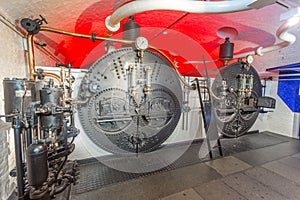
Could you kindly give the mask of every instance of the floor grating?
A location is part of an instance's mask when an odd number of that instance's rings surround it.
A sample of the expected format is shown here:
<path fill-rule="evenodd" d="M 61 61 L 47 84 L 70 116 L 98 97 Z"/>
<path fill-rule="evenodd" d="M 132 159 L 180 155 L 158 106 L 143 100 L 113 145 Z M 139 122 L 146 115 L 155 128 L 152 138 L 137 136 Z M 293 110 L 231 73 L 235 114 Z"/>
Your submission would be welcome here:
<path fill-rule="evenodd" d="M 210 160 L 208 156 L 200 160 L 198 156 L 199 151 L 202 141 L 198 141 L 193 143 L 181 157 L 173 163 L 162 169 L 153 172 L 141 173 L 134 173 L 122 172 L 104 165 L 99 161 L 95 158 L 92 158 L 79 161 L 80 172 L 80 176 L 79 183 L 73 187 L 73 193 L 82 193 L 101 188 L 102 187 L 110 185 L 153 174 L 166 171 L 183 167 L 202 162 Z M 290 139 L 285 137 L 280 136 L 267 132 L 257 133 L 249 134 L 242 136 L 238 138 L 230 138 L 232 139 L 225 138 L 221 139 L 222 149 L 225 156 L 231 155 L 245 151 L 262 148 L 290 141 Z M 214 147 L 213 152 L 214 158 L 220 157 L 218 153 L 218 149 Z M 123 162 L 126 160 L 118 159 L 117 157 L 116 162 Z M 165 162 L 163 159 L 157 162 Z"/>

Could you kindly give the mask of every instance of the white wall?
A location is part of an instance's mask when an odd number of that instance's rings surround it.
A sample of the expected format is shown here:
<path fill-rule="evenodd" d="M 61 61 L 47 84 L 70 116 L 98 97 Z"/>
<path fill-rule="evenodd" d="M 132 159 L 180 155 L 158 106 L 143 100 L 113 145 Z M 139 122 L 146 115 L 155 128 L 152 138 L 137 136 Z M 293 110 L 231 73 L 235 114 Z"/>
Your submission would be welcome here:
<path fill-rule="evenodd" d="M 13 77 L 24 78 L 28 76 L 28 72 L 26 54 L 23 48 L 23 43 L 22 38 L 10 29 L 0 22 L 1 45 L 0 52 L 0 99 L 1 97 L 0 106 L 0 114 L 4 113 L 3 91 L 2 80 L 6 77 L 12 78 Z M 269 81 L 267 88 L 267 95 L 276 98 L 277 102 L 276 109 L 271 112 L 264 114 L 260 114 L 256 122 L 251 130 L 269 131 L 291 137 L 298 137 L 299 119 L 299 115 L 292 112 L 289 109 L 277 95 L 277 81 Z M 170 138 L 165 142 L 168 143 L 186 141 L 191 139 L 204 137 L 203 127 L 199 105 L 198 95 L 196 91 L 191 91 L 190 96 L 190 100 L 191 112 L 188 113 L 188 121 L 184 121 L 188 124 L 188 129 L 183 129 L 182 125 L 184 120 L 181 118 L 176 129 Z M 101 156 L 108 153 L 104 151 L 99 151 L 95 145 L 91 144 L 89 140 L 81 129 L 81 133 L 75 141 L 77 145 L 76 149 L 72 157 L 78 159 L 89 157 L 94 154 L 94 151 L 100 152 Z M 37 50 L 35 48 L 36 62 L 38 65 L 49 66 L 54 66 L 55 62 L 51 60 Z M 9 146 L 12 150 L 13 141 L 12 134 L 8 134 L 7 140 L 10 140 Z M 13 157 L 13 151 L 10 152 L 10 161 L 14 160 Z M 86 147 L 90 147 L 94 150 L 87 150 Z M 77 120 L 78 127 L 80 127 L 79 123 Z M 10 168 L 13 166 L 11 163 Z"/>
<path fill-rule="evenodd" d="M 24 78 L 28 77 L 27 57 L 23 47 L 23 38 L 0 21 L 0 42 L 1 46 L 0 51 L 0 115 L 4 114 L 4 107 L 3 84 L 3 79 L 7 77 L 8 78 Z M 9 169 L 0 171 L 0 199 L 7 199 L 8 197 L 13 191 L 15 187 L 14 179 L 9 176 L 9 172 L 15 167 L 15 162 L 14 139 L 12 130 L 6 131 L 6 127 L 11 127 L 11 123 L 4 123 L 5 119 L 0 119 L 0 132 L 1 136 L 0 141 L 0 165 L 1 169 Z M 41 63 L 45 64 L 49 64 L 54 63 L 38 51 L 36 51 L 36 57 Z"/>
<path fill-rule="evenodd" d="M 6 77 L 17 77 L 21 78 L 25 77 L 26 73 L 26 65 L 25 56 L 23 48 L 22 38 L 3 24 L 0 21 L 0 42 L 1 46 L 0 51 L 0 97 L 0 114 L 4 114 L 4 106 L 3 85 L 2 80 Z M 8 176 L 9 171 L 15 166 L 14 161 L 14 146 L 13 133 L 12 131 L 8 132 L 4 130 L 0 130 L 0 134 L 6 134 L 1 136 L 0 150 L 6 149 L 6 155 L 2 155 L 0 158 L 0 167 L 2 162 L 2 164 L 8 166 L 8 171 L 4 171 L 3 174 L 0 174 L 0 188 L 5 188 L 5 190 L 0 192 L 0 199 L 6 199 L 13 192 L 14 186 L 13 179 Z M 2 124 L 1 127 L 5 127 L 7 126 Z"/>
<path fill-rule="evenodd" d="M 299 120 L 299 114 L 297 113 L 292 112 L 279 96 L 277 95 L 278 83 L 277 81 L 268 81 L 267 84 L 266 96 L 268 96 L 272 97 L 276 99 L 276 108 L 274 109 L 269 109 L 271 112 L 260 114 L 257 120 L 251 129 L 252 130 L 259 130 L 260 132 L 264 131 L 268 131 L 276 133 L 282 135 L 295 138 L 298 138 Z"/>

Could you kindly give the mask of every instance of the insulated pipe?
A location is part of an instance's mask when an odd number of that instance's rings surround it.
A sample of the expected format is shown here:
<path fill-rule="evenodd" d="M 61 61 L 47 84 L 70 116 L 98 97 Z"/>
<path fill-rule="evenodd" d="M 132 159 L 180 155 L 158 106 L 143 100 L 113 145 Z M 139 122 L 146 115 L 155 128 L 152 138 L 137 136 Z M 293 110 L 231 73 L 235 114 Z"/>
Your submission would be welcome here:
<path fill-rule="evenodd" d="M 281 49 L 292 44 L 296 41 L 296 36 L 290 33 L 288 33 L 289 30 L 294 27 L 300 23 L 300 16 L 296 16 L 298 17 L 293 17 L 289 19 L 277 29 L 276 34 L 276 36 L 280 39 L 284 41 L 282 42 L 268 47 L 262 48 L 264 47 L 259 47 L 255 50 L 240 54 L 234 55 L 233 58 L 243 58 L 249 55 L 257 55 L 261 56 L 266 53 Z"/>
<path fill-rule="evenodd" d="M 181 0 L 141 0 L 137 1 L 134 1 L 124 5 L 116 10 L 112 15 L 107 17 L 105 22 L 107 29 L 113 32 L 117 31 L 119 29 L 121 20 L 135 14 L 148 11 L 161 10 L 166 10 L 181 11 L 191 13 L 199 13 L 197 14 L 206 13 L 214 14 L 219 13 L 228 13 L 241 11 L 251 9 L 248 5 L 255 2 L 257 0 L 245 0 L 223 1 L 212 2 L 208 1 Z"/>
<path fill-rule="evenodd" d="M 116 10 L 112 15 L 107 17 L 105 22 L 106 26 L 109 31 L 114 32 L 118 30 L 120 26 L 120 21 L 125 18 L 134 14 L 143 12 L 147 11 L 162 10 L 169 10 L 182 11 L 190 13 L 211 13 L 209 14 L 223 13 L 236 12 L 251 9 L 248 5 L 255 2 L 257 0 L 240 0 L 216 2 L 203 1 L 183 0 L 140 0 L 128 3 Z M 288 21 L 279 27 L 276 34 L 278 38 L 284 41 L 278 44 L 263 48 L 264 47 L 260 47 L 255 50 L 240 54 L 234 55 L 233 58 L 243 58 L 249 55 L 258 55 L 262 56 L 263 54 L 283 48 L 294 43 L 296 39 L 295 36 L 287 32 L 291 28 L 300 23 L 299 17 L 293 17 L 296 18 L 293 24 L 289 19 Z"/>

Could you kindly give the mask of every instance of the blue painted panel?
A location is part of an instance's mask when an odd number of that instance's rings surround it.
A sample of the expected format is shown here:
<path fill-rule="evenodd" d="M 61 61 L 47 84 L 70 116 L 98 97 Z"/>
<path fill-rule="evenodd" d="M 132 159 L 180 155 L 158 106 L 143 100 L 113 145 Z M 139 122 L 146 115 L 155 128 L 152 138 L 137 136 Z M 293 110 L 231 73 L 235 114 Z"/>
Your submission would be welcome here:
<path fill-rule="evenodd" d="M 291 64 L 289 65 L 272 68 L 267 69 L 267 71 L 279 71 L 278 91 L 277 92 L 278 95 L 286 104 L 293 112 L 300 112 L 300 98 L 299 94 L 300 76 L 300 63 L 294 63 L 296 64 Z"/>
<path fill-rule="evenodd" d="M 279 78 L 278 85 L 278 89 L 277 93 L 278 95 L 286 104 L 293 112 L 300 112 L 300 101 L 299 90 L 300 80 L 289 80 L 285 78 L 286 79 Z"/>

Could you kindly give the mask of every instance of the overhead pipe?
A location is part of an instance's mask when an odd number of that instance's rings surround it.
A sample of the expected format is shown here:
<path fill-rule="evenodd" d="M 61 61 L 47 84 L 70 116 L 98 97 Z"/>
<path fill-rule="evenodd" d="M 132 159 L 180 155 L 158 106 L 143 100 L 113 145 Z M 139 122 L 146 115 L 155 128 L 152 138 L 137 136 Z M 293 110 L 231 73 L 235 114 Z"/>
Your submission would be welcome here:
<path fill-rule="evenodd" d="M 281 40 L 283 41 L 283 42 L 267 47 L 259 47 L 255 50 L 239 54 L 234 55 L 233 58 L 243 58 L 249 55 L 257 55 L 261 56 L 265 54 L 273 51 L 278 50 L 293 44 L 296 40 L 296 36 L 288 32 L 291 29 L 300 23 L 300 16 L 296 16 L 289 19 L 278 28 L 276 32 L 276 36 Z"/>
<path fill-rule="evenodd" d="M 116 42 L 124 44 L 133 44 L 134 42 L 134 41 L 119 39 L 103 37 L 97 36 L 92 34 L 92 35 L 83 34 L 77 33 L 72 32 L 58 29 L 53 28 L 44 26 L 41 26 L 40 29 L 40 31 L 50 32 L 60 34 L 71 36 L 82 38 L 90 39 L 94 41 L 94 40 L 98 40 L 107 41 Z"/>
<path fill-rule="evenodd" d="M 185 12 L 198 14 L 207 13 L 211 14 L 224 13 L 229 13 L 241 11 L 251 9 L 248 5 L 250 5 L 258 0 L 245 0 L 223 1 L 212 2 L 208 1 L 181 0 L 140 0 L 138 1 L 134 1 L 126 4 L 122 6 L 115 11 L 114 11 L 112 15 L 107 17 L 105 21 L 106 26 L 109 31 L 116 32 L 120 27 L 120 21 L 123 19 L 135 14 L 148 11 L 161 10 L 166 10 L 181 11 Z"/>
<path fill-rule="evenodd" d="M 27 34 L 27 32 L 19 25 L 14 25 L 9 21 L 1 14 L 0 15 L 0 21 L 3 23 L 13 31 L 23 38 L 26 38 L 27 40 L 28 56 L 29 76 L 30 79 L 34 80 L 36 77 L 35 65 L 34 48 L 34 43 L 35 45 L 36 41 L 34 41 L 33 35 Z M 49 73 L 43 72 L 43 75 L 51 77 L 59 81 L 60 85 L 61 83 L 59 76 L 53 73 Z M 52 58 L 52 59 L 56 60 L 58 59 L 54 56 L 44 48 L 40 47 L 39 49 L 44 53 Z"/>
<path fill-rule="evenodd" d="M 183 0 L 140 0 L 138 1 L 134 1 L 124 5 L 116 10 L 112 15 L 107 17 L 105 22 L 106 26 L 109 31 L 114 32 L 118 30 L 120 26 L 120 21 L 125 18 L 132 15 L 146 11 L 163 10 L 184 11 L 184 12 L 200 14 L 203 13 L 209 14 L 228 13 L 252 9 L 248 6 L 258 0 L 247 0 L 219 1 L 215 2 L 205 1 Z M 240 54 L 233 55 L 233 58 L 243 58 L 249 55 L 257 55 L 261 56 L 266 53 L 277 50 L 281 49 L 292 44 L 296 41 L 296 37 L 292 34 L 287 31 L 296 26 L 300 21 L 299 17 L 293 17 L 293 24 L 290 19 L 288 20 L 277 29 L 276 35 L 282 42 L 278 44 L 267 47 L 260 47 L 255 50 Z"/>

